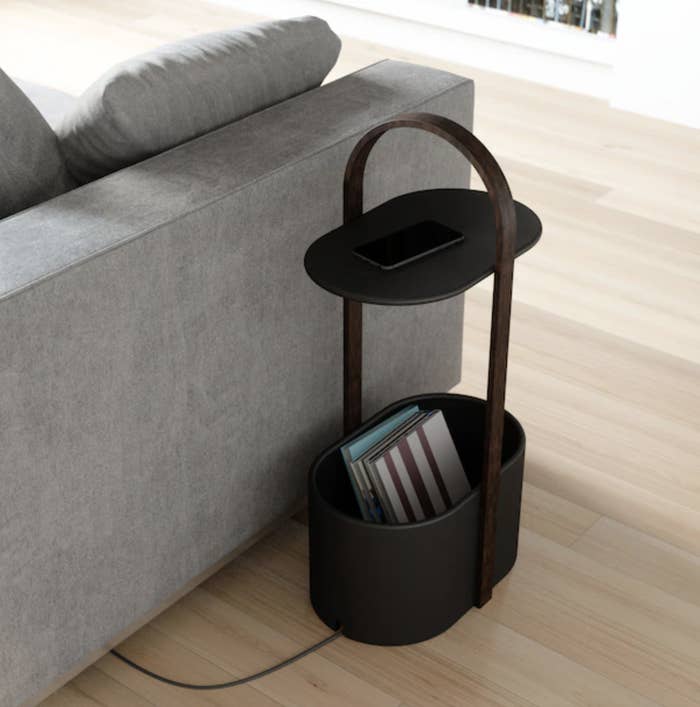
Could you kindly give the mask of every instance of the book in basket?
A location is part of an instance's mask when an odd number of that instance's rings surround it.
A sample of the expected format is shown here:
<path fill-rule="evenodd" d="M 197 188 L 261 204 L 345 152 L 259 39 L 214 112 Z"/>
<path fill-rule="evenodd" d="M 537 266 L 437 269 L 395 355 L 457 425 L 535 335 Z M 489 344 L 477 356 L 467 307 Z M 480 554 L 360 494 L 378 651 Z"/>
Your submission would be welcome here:
<path fill-rule="evenodd" d="M 393 439 L 374 454 L 363 459 L 367 475 L 379 498 L 389 522 L 402 523 L 421 521 L 443 513 L 462 499 L 470 490 L 469 482 L 441 410 L 434 410 L 421 417 L 399 437 Z"/>
<path fill-rule="evenodd" d="M 381 505 L 362 467 L 357 464 L 359 459 L 398 428 L 400 428 L 420 410 L 415 405 L 403 409 L 378 425 L 341 447 L 341 453 L 347 469 L 352 487 L 364 521 L 380 522 L 384 521 Z"/>

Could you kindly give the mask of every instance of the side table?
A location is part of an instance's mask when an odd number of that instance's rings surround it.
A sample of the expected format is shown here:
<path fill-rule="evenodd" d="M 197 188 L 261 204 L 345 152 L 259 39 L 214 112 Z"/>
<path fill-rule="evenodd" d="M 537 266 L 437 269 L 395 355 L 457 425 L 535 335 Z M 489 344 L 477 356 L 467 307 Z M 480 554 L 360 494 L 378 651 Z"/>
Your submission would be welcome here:
<path fill-rule="evenodd" d="M 336 630 L 341 625 L 346 636 L 369 643 L 395 645 L 425 640 L 445 630 L 473 605 L 482 606 L 490 599 L 493 585 L 511 569 L 516 559 L 526 434 L 515 418 L 504 410 L 514 258 L 535 245 L 543 230 L 539 218 L 527 207 L 513 200 L 503 172 L 486 147 L 468 130 L 445 117 L 424 113 L 403 114 L 370 130 L 357 143 L 347 163 L 344 181 L 344 224 L 312 243 L 305 256 L 306 272 L 319 286 L 344 298 L 344 438 L 325 450 L 312 465 L 309 477 L 310 599 L 321 620 Z M 448 394 L 420 395 L 390 405 L 361 426 L 362 384 L 362 303 L 403 306 L 427 303 L 458 295 L 494 273 L 487 399 Z M 444 514 L 418 523 L 387 525 L 362 521 L 340 451 L 343 443 L 409 404 L 442 410 L 473 490 Z M 363 180 L 367 158 L 380 136 L 393 128 L 415 128 L 434 133 L 453 145 L 472 163 L 488 190 L 432 189 L 398 196 L 363 214 Z M 465 235 L 464 241 L 393 270 L 383 270 L 353 255 L 354 247 L 425 220 L 435 220 Z"/>

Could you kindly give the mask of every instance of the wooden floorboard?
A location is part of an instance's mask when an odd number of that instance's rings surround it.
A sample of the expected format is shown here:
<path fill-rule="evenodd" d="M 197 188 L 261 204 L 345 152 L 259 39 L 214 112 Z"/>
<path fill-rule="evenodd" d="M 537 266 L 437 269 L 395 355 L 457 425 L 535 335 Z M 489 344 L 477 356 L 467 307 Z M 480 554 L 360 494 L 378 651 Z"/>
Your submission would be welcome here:
<path fill-rule="evenodd" d="M 385 57 L 425 63 L 476 79 L 475 131 L 501 161 L 515 197 L 534 207 L 544 222 L 543 240 L 517 263 L 507 404 L 528 432 L 520 556 L 512 573 L 496 589 L 493 601 L 482 610 L 472 610 L 448 632 L 421 645 L 398 648 L 367 646 L 342 638 L 292 667 L 247 686 L 219 692 L 188 692 L 152 681 L 108 654 L 42 703 L 47 707 L 136 707 L 374 705 L 378 707 L 630 705 L 691 706 L 700 703 L 700 308 L 700 132 L 610 109 L 603 101 L 348 39 L 330 80 Z M 328 634 L 309 605 L 305 515 L 301 513 L 128 639 L 121 650 L 160 672 L 192 682 L 227 681 L 283 658 Z M 116 61 L 188 34 L 236 26 L 259 18 L 198 0 L 175 4 L 170 0 L 5 0 L 0 6 L 0 66 L 10 74 L 77 94 Z M 490 290 L 486 283 L 467 294 L 461 392 L 484 393 Z"/>

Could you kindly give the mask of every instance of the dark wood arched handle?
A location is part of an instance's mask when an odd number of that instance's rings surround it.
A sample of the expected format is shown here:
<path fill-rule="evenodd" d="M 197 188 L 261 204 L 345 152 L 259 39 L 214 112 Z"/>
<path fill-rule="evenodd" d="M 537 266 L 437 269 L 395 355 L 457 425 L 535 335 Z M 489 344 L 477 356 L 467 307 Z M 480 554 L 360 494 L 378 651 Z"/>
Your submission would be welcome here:
<path fill-rule="evenodd" d="M 505 394 L 516 228 L 515 208 L 508 183 L 499 165 L 485 146 L 468 129 L 445 117 L 428 113 L 408 113 L 376 126 L 363 136 L 353 150 L 347 164 L 344 179 L 344 222 L 348 223 L 363 215 L 363 186 L 366 163 L 372 149 L 381 136 L 394 128 L 417 128 L 439 136 L 460 151 L 473 165 L 486 187 L 495 214 L 496 240 L 495 273 L 493 291 L 485 434 L 481 497 L 481 554 L 478 596 L 480 607 L 491 598 L 494 568 L 496 517 L 500 478 L 505 400 Z M 346 432 L 353 429 L 361 420 L 361 304 L 346 299 L 344 305 L 345 401 Z"/>

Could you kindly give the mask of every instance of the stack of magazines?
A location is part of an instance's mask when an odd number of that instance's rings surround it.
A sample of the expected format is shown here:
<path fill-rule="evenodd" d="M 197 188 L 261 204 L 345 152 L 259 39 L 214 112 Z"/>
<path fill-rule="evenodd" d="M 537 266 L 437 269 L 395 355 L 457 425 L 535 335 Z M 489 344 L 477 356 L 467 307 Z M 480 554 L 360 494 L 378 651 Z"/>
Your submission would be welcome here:
<path fill-rule="evenodd" d="M 396 524 L 421 521 L 443 513 L 463 498 L 470 491 L 470 485 L 441 410 L 422 410 L 416 405 L 402 410 L 343 446 L 341 451 L 363 519 L 370 522 Z"/>

